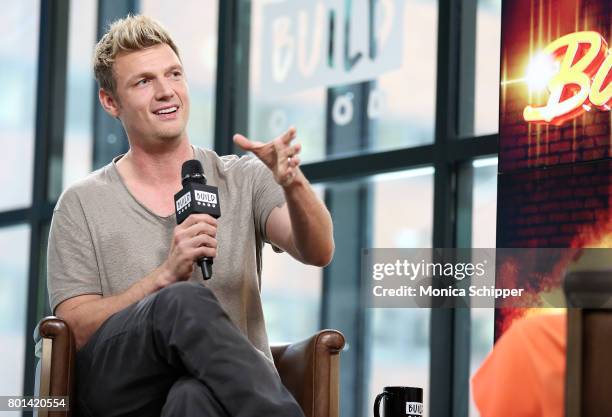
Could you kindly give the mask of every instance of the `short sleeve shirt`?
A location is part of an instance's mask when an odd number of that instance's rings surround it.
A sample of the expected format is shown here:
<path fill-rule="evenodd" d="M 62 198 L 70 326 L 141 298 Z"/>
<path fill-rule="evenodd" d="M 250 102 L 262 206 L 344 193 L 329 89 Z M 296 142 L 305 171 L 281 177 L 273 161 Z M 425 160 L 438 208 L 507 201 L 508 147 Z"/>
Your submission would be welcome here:
<path fill-rule="evenodd" d="M 120 293 L 161 265 L 167 257 L 176 220 L 175 214 L 165 217 L 157 216 L 134 198 L 125 185 L 116 166 L 119 156 L 110 163 L 69 188 L 61 196 L 55 208 L 49 237 L 48 256 L 48 289 L 52 311 L 64 300 L 83 294 L 97 294 L 108 296 Z M 204 282 L 199 267 L 194 270 L 191 280 L 207 286 L 212 290 L 231 319 L 255 346 L 271 359 L 260 296 L 263 244 L 268 241 L 265 232 L 268 216 L 274 207 L 279 207 L 285 202 L 283 190 L 274 180 L 271 171 L 255 157 L 219 156 L 212 151 L 194 147 L 195 156 L 202 163 L 208 184 L 218 187 L 221 216 L 218 220 L 217 236 L 218 246 L 211 280 Z"/>

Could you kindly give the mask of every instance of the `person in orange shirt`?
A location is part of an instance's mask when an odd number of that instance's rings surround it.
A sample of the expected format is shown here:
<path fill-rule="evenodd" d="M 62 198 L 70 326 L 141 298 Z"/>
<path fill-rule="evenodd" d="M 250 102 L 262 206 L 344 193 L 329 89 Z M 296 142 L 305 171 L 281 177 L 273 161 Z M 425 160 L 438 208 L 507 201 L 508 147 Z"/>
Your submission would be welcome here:
<path fill-rule="evenodd" d="M 547 314 L 526 317 L 518 320 L 501 336 L 490 353 L 472 379 L 472 390 L 474 399 L 482 417 L 564 417 L 564 388 L 566 361 L 566 314 Z"/>

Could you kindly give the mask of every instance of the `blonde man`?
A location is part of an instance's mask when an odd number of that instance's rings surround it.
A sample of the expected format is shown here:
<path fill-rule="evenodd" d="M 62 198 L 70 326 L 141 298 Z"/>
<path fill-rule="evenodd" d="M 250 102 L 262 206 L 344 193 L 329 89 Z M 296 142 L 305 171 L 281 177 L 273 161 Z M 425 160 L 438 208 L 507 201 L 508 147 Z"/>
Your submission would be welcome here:
<path fill-rule="evenodd" d="M 48 286 L 52 309 L 72 326 L 77 344 L 78 412 L 90 416 L 151 415 L 264 416 L 302 416 L 301 410 L 279 380 L 271 360 L 260 299 L 261 257 L 263 242 L 271 243 L 304 263 L 322 266 L 330 262 L 334 250 L 331 217 L 299 169 L 300 144 L 293 144 L 295 128 L 269 143 L 253 142 L 238 134 L 234 142 L 257 157 L 219 157 L 215 152 L 190 145 L 186 128 L 189 115 L 189 96 L 185 74 L 176 44 L 158 22 L 144 16 L 129 16 L 114 23 L 95 47 L 94 70 L 99 86 L 99 101 L 108 114 L 121 120 L 129 141 L 130 150 L 64 192 L 55 209 L 49 239 L 48 262 Z M 184 160 L 199 159 L 211 184 L 218 187 L 223 212 L 218 221 L 207 215 L 193 215 L 176 227 L 173 196 L 181 187 L 180 171 Z M 203 284 L 201 273 L 193 264 L 203 256 L 215 258 L 213 279 Z"/>

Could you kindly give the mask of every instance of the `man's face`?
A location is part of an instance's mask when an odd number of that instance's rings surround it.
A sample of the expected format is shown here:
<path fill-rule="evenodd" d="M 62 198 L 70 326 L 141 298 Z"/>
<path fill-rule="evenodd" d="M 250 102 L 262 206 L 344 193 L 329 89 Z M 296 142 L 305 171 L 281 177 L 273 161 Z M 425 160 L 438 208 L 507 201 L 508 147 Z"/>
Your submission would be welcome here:
<path fill-rule="evenodd" d="M 103 93 L 100 97 L 104 106 L 112 115 L 120 118 L 131 141 L 152 142 L 163 142 L 180 138 L 185 135 L 189 112 L 188 88 L 186 83 L 182 66 L 178 57 L 168 45 L 162 44 L 137 51 L 120 53 L 116 58 L 113 67 L 116 86 L 115 98 L 103 98 Z"/>

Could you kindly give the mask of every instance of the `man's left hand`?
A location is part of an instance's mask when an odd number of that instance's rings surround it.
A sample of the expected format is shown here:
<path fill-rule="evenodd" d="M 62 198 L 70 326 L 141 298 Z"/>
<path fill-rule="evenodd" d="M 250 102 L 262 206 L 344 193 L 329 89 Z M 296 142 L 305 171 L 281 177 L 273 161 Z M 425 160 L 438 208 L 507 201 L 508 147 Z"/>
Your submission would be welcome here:
<path fill-rule="evenodd" d="M 301 149 L 300 143 L 290 144 L 296 135 L 296 129 L 292 126 L 284 133 L 268 143 L 250 140 L 244 136 L 239 134 L 234 135 L 234 142 L 245 151 L 249 151 L 256 155 L 272 172 L 277 183 L 283 187 L 287 187 L 293 183 L 299 172 L 298 168 L 300 161 L 298 155 Z"/>

